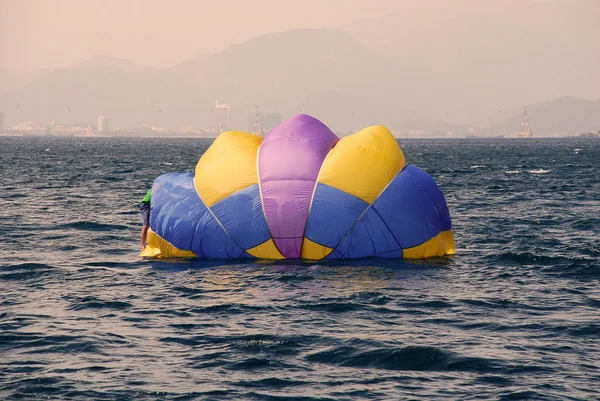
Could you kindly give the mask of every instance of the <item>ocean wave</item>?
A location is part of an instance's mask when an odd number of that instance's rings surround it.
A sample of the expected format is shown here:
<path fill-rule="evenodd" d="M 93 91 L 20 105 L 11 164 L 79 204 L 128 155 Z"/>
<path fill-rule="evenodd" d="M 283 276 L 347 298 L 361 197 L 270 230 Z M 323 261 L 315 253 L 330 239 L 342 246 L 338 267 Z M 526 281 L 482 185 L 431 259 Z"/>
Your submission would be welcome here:
<path fill-rule="evenodd" d="M 347 367 L 362 368 L 371 368 L 389 370 L 426 371 L 476 371 L 482 373 L 501 371 L 507 369 L 501 361 L 474 357 L 461 357 L 434 347 L 413 346 L 392 349 L 387 348 L 364 351 L 353 347 L 342 346 L 309 354 L 305 358 L 312 362 L 324 363 Z"/>
<path fill-rule="evenodd" d="M 64 228 L 71 229 L 89 231 L 98 231 L 121 230 L 127 230 L 130 228 L 124 225 L 112 224 L 101 223 L 90 221 L 75 221 L 77 222 L 67 223 L 56 227 L 64 230 Z"/>
<path fill-rule="evenodd" d="M 23 263 L 21 264 L 16 264 L 4 266 L 0 266 L 0 281 L 14 281 L 18 282 L 22 280 L 31 281 L 29 280 L 39 279 L 56 273 L 56 267 L 47 264 L 39 263 Z"/>
<path fill-rule="evenodd" d="M 457 250 L 455 257 L 426 261 L 372 260 L 321 262 L 280 261 L 148 260 L 138 257 L 141 225 L 137 204 L 156 176 L 172 169 L 147 159 L 161 149 L 161 159 L 190 172 L 211 140 L 88 138 L 5 138 L 0 147 L 2 178 L 0 196 L 28 195 L 6 201 L 0 216 L 0 399 L 146 400 L 227 399 L 237 400 L 425 399 L 525 399 L 588 400 L 597 396 L 597 388 L 600 330 L 598 282 L 600 278 L 598 225 L 600 145 L 575 138 L 513 143 L 507 140 L 469 141 L 403 140 L 403 153 L 438 180 L 451 212 Z M 572 149 L 584 149 L 574 156 Z"/>
<path fill-rule="evenodd" d="M 71 305 L 68 309 L 77 311 L 81 310 L 92 309 L 105 309 L 124 310 L 132 307 L 131 303 L 123 301 L 111 300 L 103 300 L 97 297 L 92 296 L 88 296 L 81 299 L 77 299 L 70 301 Z"/>

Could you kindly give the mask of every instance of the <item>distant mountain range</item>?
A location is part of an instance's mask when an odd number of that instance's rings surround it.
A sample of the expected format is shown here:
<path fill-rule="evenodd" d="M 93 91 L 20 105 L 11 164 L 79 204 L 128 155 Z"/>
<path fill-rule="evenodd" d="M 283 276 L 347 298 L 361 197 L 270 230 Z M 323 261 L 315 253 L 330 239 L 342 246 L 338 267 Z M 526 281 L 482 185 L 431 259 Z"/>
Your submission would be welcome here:
<path fill-rule="evenodd" d="M 98 69 L 110 69 L 136 73 L 150 73 L 155 71 L 153 68 L 136 64 L 129 60 L 125 59 L 99 55 L 88 60 L 65 67 L 66 69 L 73 70 Z"/>
<path fill-rule="evenodd" d="M 419 99 L 432 110 L 436 109 L 451 114 L 456 121 L 472 122 L 475 114 L 483 116 L 496 111 L 533 104 L 567 95 L 591 100 L 600 96 L 600 53 L 597 49 L 600 36 L 600 0 L 529 1 L 521 0 L 483 1 L 479 0 L 405 0 L 402 12 L 368 20 L 360 20 L 340 28 L 351 37 L 398 62 L 398 79 L 410 79 L 421 91 Z"/>
<path fill-rule="evenodd" d="M 4 111 L 6 125 L 27 121 L 38 123 L 87 121 L 94 123 L 101 114 L 111 117 L 111 127 L 124 127 L 144 124 L 177 128 L 186 125 L 205 127 L 215 120 L 215 100 L 230 104 L 232 127 L 247 130 L 248 116 L 258 104 L 263 111 L 276 110 L 285 118 L 300 112 L 314 114 L 338 132 L 347 132 L 372 124 L 385 124 L 396 130 L 423 129 L 438 132 L 464 132 L 470 124 L 489 135 L 506 134 L 517 131 L 522 115 L 521 106 L 528 105 L 532 129 L 537 133 L 595 131 L 600 128 L 600 103 L 563 95 L 597 98 L 600 93 L 598 53 L 568 48 L 574 41 L 586 47 L 599 37 L 589 38 L 599 29 L 584 24 L 567 38 L 557 38 L 545 23 L 554 21 L 553 6 L 541 10 L 549 15 L 533 18 L 529 25 L 509 11 L 487 14 L 474 3 L 473 12 L 454 16 L 451 9 L 432 14 L 431 0 L 422 0 L 404 14 L 346 25 L 339 30 L 309 29 L 267 34 L 233 46 L 213 55 L 201 55 L 169 68 L 157 70 L 137 65 L 129 61 L 102 56 L 62 69 L 18 74 L 14 71 L 0 70 L 0 111 Z M 534 5 L 526 5 L 524 14 L 537 12 Z M 568 25 L 575 16 L 565 15 L 563 23 Z M 585 14 L 585 6 L 577 18 Z"/>
<path fill-rule="evenodd" d="M 8 69 L 0 68 L 0 97 L 4 96 L 30 83 L 35 79 L 47 73 L 47 70 L 32 70 L 34 71 Z"/>
<path fill-rule="evenodd" d="M 397 80 L 390 80 L 396 67 L 392 60 L 375 52 L 339 31 L 321 30 L 298 30 L 265 35 L 231 47 L 214 55 L 201 56 L 172 67 L 154 72 L 132 68 L 133 64 L 104 57 L 95 58 L 79 65 L 51 71 L 0 98 L 0 109 L 5 112 L 7 122 L 33 121 L 44 122 L 52 120 L 68 123 L 72 121 L 95 121 L 98 115 L 110 116 L 114 126 L 124 126 L 142 123 L 175 127 L 190 124 L 195 125 L 210 124 L 216 99 L 232 105 L 232 126 L 246 129 L 248 113 L 258 104 L 265 110 L 276 110 L 288 115 L 298 112 L 303 105 L 310 109 L 312 99 L 321 92 L 330 92 L 363 100 L 356 107 L 364 103 L 377 110 L 381 102 L 409 101 L 410 97 Z M 331 115 L 331 124 L 350 129 L 345 119 L 352 111 L 342 109 L 336 114 L 323 110 L 325 116 Z M 388 112 L 395 107 L 390 102 Z"/>

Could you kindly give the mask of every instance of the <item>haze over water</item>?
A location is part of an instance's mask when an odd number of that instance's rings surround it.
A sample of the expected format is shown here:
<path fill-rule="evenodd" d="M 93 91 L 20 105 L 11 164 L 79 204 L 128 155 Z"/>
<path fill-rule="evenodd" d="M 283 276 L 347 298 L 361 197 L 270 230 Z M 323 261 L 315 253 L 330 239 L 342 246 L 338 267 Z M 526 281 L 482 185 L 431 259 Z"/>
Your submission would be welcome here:
<path fill-rule="evenodd" d="M 389 399 L 582 400 L 599 399 L 600 282 L 600 176 L 600 142 L 595 139 L 544 140 L 400 140 L 407 161 L 430 172 L 446 196 L 454 226 L 458 254 L 454 257 L 420 262 L 363 260 L 337 263 L 255 263 L 187 261 L 183 262 L 147 261 L 139 258 L 141 220 L 136 205 L 157 175 L 173 171 L 191 171 L 211 141 L 188 139 L 3 137 L 0 148 L 0 396 L 3 400 L 35 399 L 67 400 L 186 400 L 215 399 L 322 400 L 385 400 Z"/>

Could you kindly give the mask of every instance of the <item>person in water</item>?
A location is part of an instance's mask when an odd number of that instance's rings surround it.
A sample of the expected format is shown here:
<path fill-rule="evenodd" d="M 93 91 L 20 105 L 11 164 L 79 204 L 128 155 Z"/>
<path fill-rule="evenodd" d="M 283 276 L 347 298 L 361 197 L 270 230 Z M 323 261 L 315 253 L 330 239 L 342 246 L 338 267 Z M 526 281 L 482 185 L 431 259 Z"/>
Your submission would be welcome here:
<path fill-rule="evenodd" d="M 152 189 L 149 189 L 146 194 L 140 202 L 139 206 L 142 217 L 143 222 L 143 226 L 141 234 L 142 244 L 142 251 L 146 245 L 147 233 L 150 226 L 150 217 L 151 201 L 151 197 Z"/>

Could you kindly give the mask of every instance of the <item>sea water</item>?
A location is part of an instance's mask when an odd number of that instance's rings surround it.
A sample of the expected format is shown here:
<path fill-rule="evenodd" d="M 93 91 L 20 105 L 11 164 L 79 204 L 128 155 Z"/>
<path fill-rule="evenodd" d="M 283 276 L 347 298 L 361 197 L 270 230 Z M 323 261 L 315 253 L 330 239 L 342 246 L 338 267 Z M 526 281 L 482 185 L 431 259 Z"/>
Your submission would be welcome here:
<path fill-rule="evenodd" d="M 157 175 L 175 171 L 192 171 L 211 139 L 0 137 L 0 400 L 42 399 L 47 400 L 388 400 L 392 399 L 505 400 L 599 400 L 600 394 L 600 141 L 593 138 L 549 139 L 498 139 L 398 140 L 408 161 L 431 174 L 447 197 L 457 244 L 456 256 L 426 261 L 366 260 L 330 263 L 227 261 L 151 261 L 141 259 L 139 202 Z"/>

